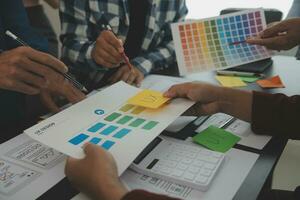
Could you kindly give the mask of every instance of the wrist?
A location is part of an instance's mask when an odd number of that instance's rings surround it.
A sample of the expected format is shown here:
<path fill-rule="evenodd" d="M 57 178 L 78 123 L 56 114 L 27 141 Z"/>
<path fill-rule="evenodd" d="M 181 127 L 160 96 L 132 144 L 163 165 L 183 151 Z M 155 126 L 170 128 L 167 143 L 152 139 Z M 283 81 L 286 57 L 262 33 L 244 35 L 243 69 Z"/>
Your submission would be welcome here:
<path fill-rule="evenodd" d="M 128 191 L 125 187 L 120 181 L 118 178 L 116 181 L 110 182 L 105 182 L 105 181 L 98 184 L 97 192 L 95 195 L 95 199 L 108 200 L 121 200 L 125 195 Z M 103 184 L 104 183 L 106 184 Z"/>

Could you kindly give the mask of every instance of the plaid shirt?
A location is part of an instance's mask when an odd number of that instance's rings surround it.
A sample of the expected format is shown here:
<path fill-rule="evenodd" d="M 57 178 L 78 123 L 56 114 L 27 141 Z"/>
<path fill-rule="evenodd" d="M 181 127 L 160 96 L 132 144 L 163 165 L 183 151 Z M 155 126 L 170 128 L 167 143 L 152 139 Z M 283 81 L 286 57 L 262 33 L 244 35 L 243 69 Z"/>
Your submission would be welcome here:
<path fill-rule="evenodd" d="M 115 33 L 124 41 L 128 32 L 130 24 L 127 0 L 62 0 L 60 7 L 60 14 L 62 25 L 62 33 L 61 38 L 63 45 L 63 49 L 62 53 L 64 61 L 72 65 L 79 73 L 87 72 L 92 78 L 107 71 L 107 69 L 95 63 L 91 56 L 91 52 L 95 45 L 95 42 L 101 31 L 96 24 L 103 14 Z M 170 25 L 171 23 L 184 20 L 187 13 L 187 8 L 184 0 L 148 0 L 151 5 L 151 10 L 147 16 L 146 21 L 146 34 L 142 44 L 142 49 L 139 56 L 131 60 L 132 64 L 146 75 L 152 71 L 174 66 L 175 60 L 175 54 Z"/>

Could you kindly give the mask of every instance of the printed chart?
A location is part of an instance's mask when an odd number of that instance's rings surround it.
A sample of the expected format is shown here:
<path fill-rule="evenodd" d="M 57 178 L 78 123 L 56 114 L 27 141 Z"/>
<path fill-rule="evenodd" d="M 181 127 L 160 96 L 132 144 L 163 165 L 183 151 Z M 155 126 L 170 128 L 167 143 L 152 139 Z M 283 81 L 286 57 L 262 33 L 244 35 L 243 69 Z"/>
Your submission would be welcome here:
<path fill-rule="evenodd" d="M 207 19 L 192 21 L 172 24 L 172 32 L 175 45 L 176 55 L 180 73 L 182 75 L 211 70 L 228 68 L 256 61 L 272 57 L 272 52 L 261 46 L 247 44 L 245 41 L 248 37 L 257 36 L 266 26 L 265 16 L 262 9 L 254 9 L 221 16 Z"/>
<path fill-rule="evenodd" d="M 185 99 L 176 99 L 164 106 L 157 109 L 153 109 L 136 106 L 128 103 L 129 99 L 143 91 L 142 89 L 138 89 L 123 82 L 119 82 L 57 114 L 26 130 L 25 133 L 34 139 L 42 143 L 63 153 L 76 158 L 81 158 L 85 157 L 82 147 L 87 141 L 98 145 L 109 151 L 116 160 L 119 174 L 123 173 L 142 150 L 170 124 L 194 103 Z"/>

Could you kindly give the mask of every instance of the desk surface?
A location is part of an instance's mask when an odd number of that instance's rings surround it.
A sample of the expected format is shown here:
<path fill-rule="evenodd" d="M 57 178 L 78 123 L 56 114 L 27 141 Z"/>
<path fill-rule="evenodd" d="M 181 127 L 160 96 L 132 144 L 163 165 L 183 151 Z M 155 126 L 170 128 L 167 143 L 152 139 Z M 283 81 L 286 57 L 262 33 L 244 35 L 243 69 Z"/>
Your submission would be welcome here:
<path fill-rule="evenodd" d="M 239 145 L 237 148 L 261 154 L 259 158 L 236 194 L 234 199 L 252 200 L 257 198 L 266 181 L 270 175 L 285 146 L 287 140 L 279 138 L 273 138 L 262 151 L 250 149 Z M 286 87 L 285 88 L 266 90 L 262 90 L 257 84 L 253 83 L 242 89 L 262 91 L 270 93 L 282 93 L 290 95 L 300 94 L 300 87 L 298 87 L 300 76 L 300 61 L 297 61 L 294 57 L 276 56 L 273 58 L 274 62 L 273 67 L 269 68 L 265 73 L 267 76 L 280 75 L 281 78 Z M 54 199 L 69 199 L 76 195 L 78 192 L 72 188 L 66 178 L 65 178 L 39 198 L 39 200 Z M 216 72 L 206 72 L 187 76 L 188 79 L 208 82 L 214 84 L 218 84 L 214 77 Z"/>

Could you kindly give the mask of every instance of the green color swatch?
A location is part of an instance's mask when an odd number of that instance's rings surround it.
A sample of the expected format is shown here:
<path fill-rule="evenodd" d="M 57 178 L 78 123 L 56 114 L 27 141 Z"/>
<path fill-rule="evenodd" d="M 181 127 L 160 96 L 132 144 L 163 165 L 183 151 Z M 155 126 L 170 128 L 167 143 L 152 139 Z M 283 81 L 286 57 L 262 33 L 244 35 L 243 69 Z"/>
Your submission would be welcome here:
<path fill-rule="evenodd" d="M 125 124 L 132 119 L 134 118 L 130 116 L 125 116 L 123 117 L 116 122 L 119 124 L 125 125 L 123 124 Z"/>
<path fill-rule="evenodd" d="M 129 124 L 129 126 L 136 127 L 140 126 L 141 124 L 145 122 L 145 120 L 140 118 L 139 118 L 135 120 Z"/>
<path fill-rule="evenodd" d="M 126 112 L 133 108 L 135 106 L 133 105 L 127 104 L 123 106 L 120 110 L 120 111 L 125 112 Z"/>
<path fill-rule="evenodd" d="M 134 114 L 138 115 L 139 114 L 143 112 L 146 108 L 142 107 L 135 107 L 137 108 L 133 109 L 131 113 Z"/>
<path fill-rule="evenodd" d="M 212 150 L 224 153 L 226 152 L 234 146 L 241 138 L 229 132 L 214 126 L 211 126 L 199 133 L 195 136 L 193 137 L 193 141 Z"/>
<path fill-rule="evenodd" d="M 112 113 L 112 114 L 106 117 L 105 120 L 111 122 L 115 120 L 116 119 L 122 115 L 118 113 Z"/>
<path fill-rule="evenodd" d="M 241 80 L 245 82 L 252 83 L 257 81 L 258 79 L 259 81 L 259 77 L 254 76 L 252 77 L 240 77 Z"/>
<path fill-rule="evenodd" d="M 149 122 L 145 125 L 144 124 L 143 129 L 148 130 L 150 130 L 155 127 L 158 123 L 159 122 L 151 121 Z"/>

